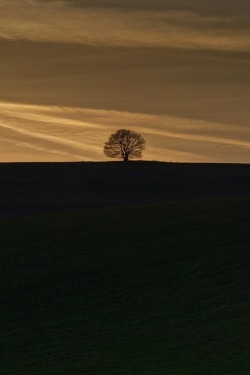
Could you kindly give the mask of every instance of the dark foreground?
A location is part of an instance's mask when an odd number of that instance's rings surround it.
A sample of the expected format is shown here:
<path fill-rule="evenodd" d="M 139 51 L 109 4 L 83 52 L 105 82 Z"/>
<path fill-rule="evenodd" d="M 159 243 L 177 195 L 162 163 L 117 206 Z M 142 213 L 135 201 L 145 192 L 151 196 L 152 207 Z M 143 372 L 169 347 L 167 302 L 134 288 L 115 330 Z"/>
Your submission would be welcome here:
<path fill-rule="evenodd" d="M 154 203 L 181 200 L 250 196 L 250 165 L 214 164 L 189 164 L 146 162 L 135 162 L 125 163 L 121 162 L 99 163 L 92 163 L 20 163 L 0 164 L 0 215 L 71 209 L 87 207 L 110 206 L 125 204 Z"/>
<path fill-rule="evenodd" d="M 250 371 L 250 298 L 249 266 L 250 262 L 250 199 L 232 198 L 228 200 L 216 200 L 170 203 L 158 205 L 85 209 L 73 212 L 49 213 L 0 218 L 1 256 L 1 312 L 0 316 L 1 336 L 1 373 L 5 375 L 70 375 L 74 374 L 99 375 L 249 375 Z"/>
<path fill-rule="evenodd" d="M 1 348 L 0 373 L 6 375 L 212 375 L 250 375 L 250 276 L 250 167 L 246 165 L 178 164 L 140 162 L 127 164 L 114 163 L 0 164 L 0 237 L 1 283 L 0 303 Z"/>

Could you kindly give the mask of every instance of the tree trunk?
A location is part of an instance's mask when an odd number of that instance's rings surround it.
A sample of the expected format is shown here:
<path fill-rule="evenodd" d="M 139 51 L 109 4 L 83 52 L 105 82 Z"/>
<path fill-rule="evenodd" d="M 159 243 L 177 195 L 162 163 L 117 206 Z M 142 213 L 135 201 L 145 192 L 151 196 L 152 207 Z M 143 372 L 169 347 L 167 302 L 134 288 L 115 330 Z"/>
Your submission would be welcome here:
<path fill-rule="evenodd" d="M 128 159 L 128 155 L 127 155 L 125 157 L 124 155 L 124 160 L 122 161 L 127 162 L 130 161 Z"/>

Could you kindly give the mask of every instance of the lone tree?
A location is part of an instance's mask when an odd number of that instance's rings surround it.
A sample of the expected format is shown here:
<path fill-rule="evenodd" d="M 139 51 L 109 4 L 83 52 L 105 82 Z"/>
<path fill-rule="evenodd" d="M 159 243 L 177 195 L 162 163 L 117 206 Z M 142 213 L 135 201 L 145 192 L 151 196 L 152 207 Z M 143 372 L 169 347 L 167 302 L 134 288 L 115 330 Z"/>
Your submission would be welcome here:
<path fill-rule="evenodd" d="M 139 134 L 133 131 L 124 129 L 120 129 L 115 133 L 110 136 L 109 140 L 105 143 L 104 148 L 104 153 L 107 157 L 112 158 L 117 158 L 122 159 L 126 162 L 131 158 L 141 158 L 142 152 L 145 148 L 145 141 L 143 137 Z"/>

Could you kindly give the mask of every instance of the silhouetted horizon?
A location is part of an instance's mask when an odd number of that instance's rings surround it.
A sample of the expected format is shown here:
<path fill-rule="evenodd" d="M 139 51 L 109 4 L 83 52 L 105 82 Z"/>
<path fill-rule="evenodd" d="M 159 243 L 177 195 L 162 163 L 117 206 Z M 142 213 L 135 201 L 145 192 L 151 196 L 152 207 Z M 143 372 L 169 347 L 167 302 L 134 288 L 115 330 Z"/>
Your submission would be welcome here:
<path fill-rule="evenodd" d="M 1 51 L 0 72 L 1 79 L 0 94 L 0 161 L 44 161 L 105 160 L 103 146 L 109 134 L 123 127 L 140 133 L 148 143 L 143 159 L 188 162 L 227 162 L 250 163 L 250 132 L 249 128 L 250 108 L 249 104 L 250 88 L 249 61 L 250 57 L 250 3 L 246 0 L 220 2 L 213 0 L 86 0 L 59 1 L 53 0 L 1 0 L 0 47 Z"/>

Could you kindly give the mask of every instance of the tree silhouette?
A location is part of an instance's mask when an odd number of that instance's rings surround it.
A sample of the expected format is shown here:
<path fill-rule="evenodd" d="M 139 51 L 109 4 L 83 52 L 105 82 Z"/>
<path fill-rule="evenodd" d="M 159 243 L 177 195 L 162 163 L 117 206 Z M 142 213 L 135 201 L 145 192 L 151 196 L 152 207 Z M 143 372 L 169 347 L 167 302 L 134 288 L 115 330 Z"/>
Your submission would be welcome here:
<path fill-rule="evenodd" d="M 126 162 L 131 158 L 141 158 L 142 152 L 145 148 L 145 141 L 143 137 L 139 134 L 133 131 L 128 130 L 124 129 L 120 129 L 115 133 L 110 136 L 109 140 L 105 143 L 104 148 L 104 153 L 107 157 L 112 158 L 117 158 L 122 159 Z"/>

